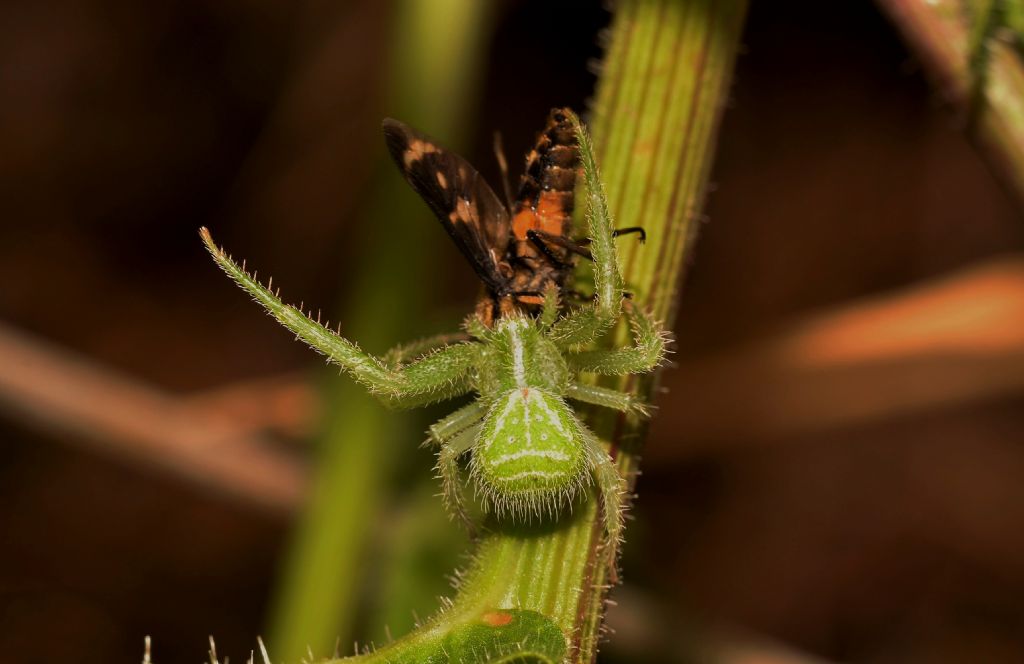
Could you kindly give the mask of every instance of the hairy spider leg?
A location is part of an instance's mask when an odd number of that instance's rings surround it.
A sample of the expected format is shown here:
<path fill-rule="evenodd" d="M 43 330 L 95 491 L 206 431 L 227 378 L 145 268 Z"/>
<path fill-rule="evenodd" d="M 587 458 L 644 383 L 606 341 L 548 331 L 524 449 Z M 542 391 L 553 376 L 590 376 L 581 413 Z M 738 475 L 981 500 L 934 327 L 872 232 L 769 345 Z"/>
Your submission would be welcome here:
<path fill-rule="evenodd" d="M 546 336 L 570 351 L 565 358 L 575 372 L 624 374 L 645 371 L 655 367 L 663 357 L 666 334 L 649 314 L 636 311 L 631 304 L 623 302 L 624 289 L 615 248 L 611 217 L 589 137 L 577 118 L 572 116 L 580 147 L 580 157 L 584 167 L 591 255 L 594 262 L 595 293 L 592 307 L 579 309 L 567 314 L 551 326 Z M 609 551 L 607 556 L 615 576 L 614 563 L 623 525 L 623 506 L 626 484 L 611 458 L 596 437 L 590 434 L 584 440 L 594 479 L 600 491 Z M 646 415 L 647 406 L 630 393 L 571 381 L 564 395 L 570 399 L 637 415 Z M 608 331 L 618 318 L 624 306 L 627 310 L 633 330 L 634 345 L 628 348 L 605 350 L 581 350 L 584 346 Z M 642 230 L 622 229 L 628 232 L 638 232 L 645 238 Z"/>
<path fill-rule="evenodd" d="M 426 442 L 443 445 L 459 434 L 482 420 L 486 413 L 486 407 L 477 399 L 436 422 L 429 427 L 429 437 Z"/>
<path fill-rule="evenodd" d="M 455 343 L 469 341 L 469 334 L 462 332 L 448 333 L 435 335 L 397 346 L 388 351 L 382 358 L 385 364 L 390 367 L 395 367 L 409 362 L 422 356 Z"/>
<path fill-rule="evenodd" d="M 610 329 L 620 315 L 624 290 L 613 238 L 613 227 L 605 193 L 589 136 L 576 115 L 572 114 L 570 118 L 577 134 L 586 187 L 587 215 L 594 266 L 595 297 L 593 307 L 576 310 L 556 322 L 548 335 L 563 348 L 579 348 L 598 338 Z"/>
<path fill-rule="evenodd" d="M 667 334 L 661 326 L 648 314 L 628 302 L 624 305 L 632 331 L 633 345 L 621 348 L 585 350 L 568 354 L 567 359 L 568 364 L 577 371 L 607 375 L 641 374 L 655 369 L 663 360 L 666 352 Z"/>
<path fill-rule="evenodd" d="M 615 567 L 618 549 L 621 543 L 624 522 L 623 515 L 627 484 L 610 456 L 604 449 L 600 441 L 588 430 L 584 440 L 585 450 L 588 456 L 594 481 L 600 493 L 602 504 L 603 520 L 607 537 L 606 542 L 608 548 L 606 559 L 608 561 L 613 582 L 617 581 L 618 576 Z"/>
<path fill-rule="evenodd" d="M 475 526 L 469 516 L 462 493 L 459 475 L 458 460 L 461 455 L 471 450 L 478 442 L 482 424 L 477 424 L 464 430 L 448 442 L 443 444 L 438 455 L 438 461 L 435 468 L 438 476 L 442 483 L 442 495 L 445 506 L 449 514 L 453 515 L 467 527 L 471 534 L 475 531 Z"/>
<path fill-rule="evenodd" d="M 644 416 L 649 414 L 648 405 L 631 394 L 617 390 L 591 385 L 579 383 L 573 383 L 568 386 L 566 396 L 572 400 L 608 408 L 629 414 Z"/>
<path fill-rule="evenodd" d="M 409 408 L 463 395 L 472 390 L 471 373 L 478 359 L 478 344 L 473 342 L 455 344 L 445 347 L 402 367 L 390 367 L 381 359 L 364 352 L 356 345 L 293 307 L 282 302 L 276 293 L 263 286 L 216 245 L 207 229 L 201 228 L 200 234 L 210 253 L 221 268 L 276 319 L 314 349 L 327 357 L 329 361 L 339 366 L 386 404 L 398 408 Z"/>

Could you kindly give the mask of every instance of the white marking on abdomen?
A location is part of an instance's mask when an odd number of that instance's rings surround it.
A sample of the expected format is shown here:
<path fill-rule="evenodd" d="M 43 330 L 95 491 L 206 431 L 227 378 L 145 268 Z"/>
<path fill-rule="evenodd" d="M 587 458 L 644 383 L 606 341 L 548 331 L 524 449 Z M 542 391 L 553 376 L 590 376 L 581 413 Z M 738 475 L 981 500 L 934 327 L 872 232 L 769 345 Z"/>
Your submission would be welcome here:
<path fill-rule="evenodd" d="M 566 435 L 567 433 L 561 416 L 552 410 L 539 393 L 534 397 L 539 403 L 539 407 L 547 414 L 550 424 L 556 428 L 561 434 Z"/>
<path fill-rule="evenodd" d="M 551 478 L 557 478 L 564 477 L 565 473 L 545 471 L 541 470 L 528 470 L 517 473 L 514 475 L 493 478 L 491 481 L 504 483 L 508 482 L 512 482 L 530 477 Z"/>
<path fill-rule="evenodd" d="M 497 466 L 511 461 L 515 461 L 524 458 L 544 458 L 562 461 L 567 461 L 571 458 L 564 452 L 556 450 L 540 450 L 525 449 L 506 454 L 499 457 L 490 462 L 490 465 Z"/>
<path fill-rule="evenodd" d="M 520 397 L 519 391 L 516 390 L 509 393 L 504 407 L 495 424 L 494 434 L 495 438 L 503 431 L 506 425 L 506 420 L 511 410 L 517 405 L 517 401 Z M 488 440 L 485 449 L 490 447 L 490 440 Z"/>

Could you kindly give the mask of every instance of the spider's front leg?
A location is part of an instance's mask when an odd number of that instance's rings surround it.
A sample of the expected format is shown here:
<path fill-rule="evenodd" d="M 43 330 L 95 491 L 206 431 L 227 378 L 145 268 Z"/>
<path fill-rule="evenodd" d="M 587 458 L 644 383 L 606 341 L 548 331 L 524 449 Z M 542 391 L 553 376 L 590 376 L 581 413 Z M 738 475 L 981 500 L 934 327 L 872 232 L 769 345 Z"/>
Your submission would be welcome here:
<path fill-rule="evenodd" d="M 578 371 L 608 375 L 621 375 L 646 373 L 656 368 L 664 360 L 667 335 L 663 327 L 647 313 L 628 303 L 625 307 L 633 334 L 633 345 L 625 348 L 588 350 L 567 355 L 567 360 L 572 367 Z"/>
<path fill-rule="evenodd" d="M 432 352 L 453 344 L 469 340 L 469 334 L 462 332 L 440 334 L 416 340 L 412 342 L 397 346 L 386 353 L 382 359 L 386 366 L 394 368 Z"/>
<path fill-rule="evenodd" d="M 473 389 L 472 376 L 479 359 L 479 343 L 467 342 L 443 347 L 393 371 L 399 379 L 391 388 L 379 391 L 370 386 L 370 391 L 388 406 L 401 409 L 418 407 L 426 404 L 458 397 L 468 393 Z"/>
<path fill-rule="evenodd" d="M 387 404 L 396 407 L 413 407 L 467 393 L 471 388 L 471 373 L 477 361 L 478 343 L 461 343 L 445 347 L 402 367 L 389 367 L 384 361 L 363 351 L 356 345 L 289 305 L 281 301 L 277 294 L 257 281 L 215 244 L 207 229 L 203 228 L 200 233 L 205 244 L 218 265 L 276 319 L 309 345 L 346 371 L 357 381 Z"/>
<path fill-rule="evenodd" d="M 551 327 L 549 336 L 562 347 L 581 347 L 600 337 L 615 323 L 621 311 L 624 288 L 613 238 L 613 226 L 606 196 L 588 134 L 576 115 L 572 115 L 571 119 L 576 132 L 585 179 L 590 243 L 590 250 L 594 264 L 594 276 L 595 296 L 593 306 L 581 309 L 561 319 Z"/>

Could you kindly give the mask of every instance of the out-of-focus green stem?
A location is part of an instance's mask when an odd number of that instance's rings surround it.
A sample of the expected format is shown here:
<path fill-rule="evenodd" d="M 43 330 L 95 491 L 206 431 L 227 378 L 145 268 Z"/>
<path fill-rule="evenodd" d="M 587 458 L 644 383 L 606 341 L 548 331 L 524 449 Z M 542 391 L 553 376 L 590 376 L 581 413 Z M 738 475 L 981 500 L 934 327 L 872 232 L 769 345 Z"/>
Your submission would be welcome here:
<path fill-rule="evenodd" d="M 1019 46 L 1022 10 L 1020 0 L 950 0 L 877 0 L 900 30 L 940 92 L 965 118 L 965 127 L 982 148 L 994 171 L 1013 193 L 1019 205 L 1024 205 L 1024 64 Z M 1012 31 L 1012 37 L 1005 41 L 1001 36 L 1002 26 Z"/>
<path fill-rule="evenodd" d="M 685 258 L 695 234 L 713 152 L 715 136 L 732 69 L 746 6 L 745 0 L 621 0 L 616 4 L 611 44 L 600 83 L 592 126 L 611 207 L 618 226 L 642 225 L 647 231 L 647 244 L 621 243 L 622 271 L 636 306 L 647 307 L 671 327 Z M 555 523 L 520 529 L 491 521 L 453 603 L 427 624 L 392 645 L 356 659 L 368 662 L 591 662 L 596 657 L 608 570 L 602 552 L 603 527 L 593 498 Z M 621 471 L 629 476 L 635 471 L 637 446 L 645 427 L 608 413 L 589 412 L 587 419 L 597 433 L 611 444 Z M 635 390 L 646 399 L 653 396 L 655 377 L 610 384 Z"/>
<path fill-rule="evenodd" d="M 382 499 L 398 454 L 412 453 L 422 436 L 423 422 L 414 414 L 387 411 L 355 385 L 331 372 L 323 378 L 324 402 L 328 406 L 322 434 L 316 442 L 315 478 L 310 500 L 296 527 L 273 604 L 268 645 L 277 660 L 294 662 L 305 656 L 308 648 L 321 655 L 334 651 L 336 643 L 350 644 L 359 593 L 366 576 L 368 548 L 383 514 Z M 430 248 L 446 240 L 424 206 L 405 190 L 407 186 L 390 163 L 384 164 L 381 140 L 382 169 L 375 180 L 366 218 L 373 221 L 358 229 L 360 235 L 350 238 L 362 260 L 353 283 L 345 289 L 352 296 L 341 318 L 346 336 L 365 341 L 370 350 L 381 351 L 422 331 L 423 307 L 432 269 Z M 423 127 L 455 149 L 459 147 L 480 73 L 481 54 L 489 31 L 489 4 L 468 0 L 402 0 L 396 3 L 392 54 L 391 99 L 384 112 Z"/>

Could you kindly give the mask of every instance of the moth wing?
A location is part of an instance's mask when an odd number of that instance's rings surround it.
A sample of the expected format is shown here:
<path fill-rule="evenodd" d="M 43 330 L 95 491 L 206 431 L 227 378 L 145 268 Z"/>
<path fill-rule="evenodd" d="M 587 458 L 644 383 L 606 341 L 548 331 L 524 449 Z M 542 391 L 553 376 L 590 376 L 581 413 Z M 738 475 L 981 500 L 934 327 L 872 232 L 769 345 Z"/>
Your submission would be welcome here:
<path fill-rule="evenodd" d="M 408 182 L 426 203 L 472 265 L 478 275 L 492 291 L 497 291 L 507 280 L 498 270 L 498 262 L 505 253 L 510 239 L 510 220 L 508 211 L 494 192 L 477 171 L 463 158 L 439 145 L 431 139 L 397 120 L 384 119 L 383 129 L 389 152 Z"/>

